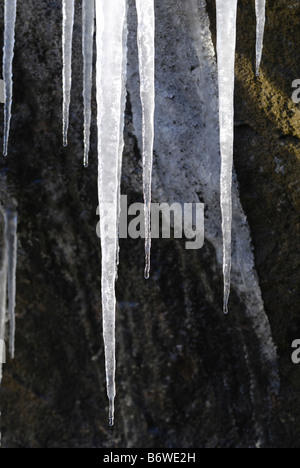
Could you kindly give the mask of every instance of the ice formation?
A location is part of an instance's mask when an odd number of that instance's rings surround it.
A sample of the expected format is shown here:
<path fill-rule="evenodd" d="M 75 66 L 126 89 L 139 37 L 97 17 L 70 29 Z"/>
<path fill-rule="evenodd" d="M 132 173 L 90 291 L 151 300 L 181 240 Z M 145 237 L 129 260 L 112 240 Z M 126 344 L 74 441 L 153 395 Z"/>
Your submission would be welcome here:
<path fill-rule="evenodd" d="M 8 143 L 10 127 L 12 102 L 13 88 L 13 75 L 12 68 L 14 52 L 15 34 L 15 29 L 17 5 L 17 0 L 5 0 L 4 11 L 4 37 L 3 60 L 3 77 L 5 85 L 5 93 L 4 116 L 4 126 L 3 149 L 4 156 L 6 157 L 8 153 Z"/>
<path fill-rule="evenodd" d="M 127 20 L 127 0 L 97 1 L 95 6 L 94 0 L 82 0 L 82 46 L 84 63 L 83 80 L 84 115 L 84 166 L 88 165 L 90 138 L 92 76 L 94 24 L 96 16 L 97 66 L 96 75 L 97 94 L 98 156 L 98 188 L 101 219 L 100 223 L 102 254 L 102 299 L 107 391 L 110 404 L 110 425 L 114 423 L 115 378 L 115 283 L 117 275 L 118 251 L 118 227 L 120 212 L 120 188 L 123 144 L 124 117 L 126 98 Z M 231 274 L 232 186 L 234 102 L 234 74 L 236 35 L 237 0 L 216 0 L 220 139 L 221 163 L 221 200 L 223 243 L 224 311 L 227 314 Z M 151 232 L 150 215 L 153 156 L 155 91 L 154 81 L 155 55 L 154 39 L 155 29 L 154 0 L 136 0 L 138 23 L 138 43 L 140 82 L 140 98 L 142 110 L 143 186 L 145 206 L 145 254 L 146 258 L 145 277 L 149 277 L 150 267 Z M 0 361 L 4 359 L 4 346 L 7 291 L 11 329 L 10 334 L 10 353 L 14 356 L 14 344 L 15 322 L 14 316 L 17 231 L 16 212 L 3 209 L 1 212 L 4 224 L 4 244 L 0 267 Z M 12 64 L 14 52 L 15 28 L 17 0 L 5 0 L 5 21 L 3 71 L 5 86 L 5 110 L 3 152 L 7 154 L 12 102 Z M 72 46 L 75 0 L 62 0 L 63 12 L 63 143 L 67 145 L 72 77 Z M 258 75 L 262 54 L 265 19 L 265 0 L 256 0 L 257 30 L 256 59 L 256 72 Z M 210 123 L 206 122 L 208 131 Z M 259 295 L 258 302 L 261 306 Z"/>
<path fill-rule="evenodd" d="M 102 308 L 106 371 L 107 391 L 110 404 L 109 417 L 110 425 L 114 424 L 115 372 L 115 309 L 116 305 L 115 292 L 115 283 L 117 274 L 118 252 L 118 230 L 120 211 L 120 205 L 122 157 L 124 144 L 123 136 L 126 99 L 127 41 L 127 0 L 113 0 L 108 4 L 96 3 L 97 78 L 96 83 L 97 90 L 98 154 L 98 181 L 102 259 Z M 139 52 L 141 88 L 140 93 L 143 113 L 143 181 L 145 205 L 146 205 L 145 224 L 147 236 L 145 248 L 146 254 L 146 262 L 145 277 L 149 276 L 150 264 L 151 232 L 150 223 L 151 183 L 153 156 L 155 95 L 154 90 L 154 4 L 153 0 L 136 1 L 138 17 L 138 48 Z"/>
<path fill-rule="evenodd" d="M 208 14 L 205 0 L 192 0 L 185 2 L 171 1 L 161 2 L 159 10 L 162 18 L 156 23 L 157 37 L 161 38 L 160 49 L 157 53 L 158 63 L 163 63 L 166 48 L 172 60 L 164 62 L 164 67 L 156 67 L 156 86 L 159 91 L 156 96 L 156 126 L 158 135 L 155 145 L 155 150 L 159 156 L 156 160 L 156 187 L 160 187 L 157 195 L 162 200 L 169 200 L 169 203 L 204 200 L 206 209 L 205 222 L 205 242 L 214 248 L 218 265 L 222 265 L 222 246 L 220 200 L 220 171 L 218 97 L 218 81 L 216 57 Z M 239 198 L 239 192 L 235 177 L 233 177 L 232 269 L 231 276 L 231 283 L 243 306 L 240 311 L 245 317 L 256 338 L 265 377 L 262 385 L 255 373 L 251 381 L 251 403 L 256 416 L 258 439 L 263 437 L 266 422 L 266 414 L 261 415 L 258 395 L 263 394 L 267 397 L 278 390 L 279 378 L 276 351 L 268 318 L 264 308 L 251 245 L 251 234 Z M 128 63 L 128 92 L 130 96 L 133 124 L 139 147 L 142 146 L 142 130 L 139 116 L 140 112 L 140 98 L 137 86 L 137 74 L 138 64 L 133 60 Z M 249 357 L 241 356 L 250 375 L 258 365 L 251 349 L 252 344 L 249 340 L 248 331 L 240 329 Z M 181 287 L 186 290 L 186 300 L 190 300 L 190 281 L 183 276 L 183 283 Z M 192 65 L 194 69 L 182 83 L 178 79 L 178 74 L 187 73 Z M 169 36 L 164 33 L 170 25 L 170 10 L 175 19 Z M 170 37 L 180 37 L 181 31 L 185 31 L 182 41 L 170 41 Z M 184 99 L 177 98 L 184 89 Z M 186 102 L 195 103 L 187 106 Z"/>
<path fill-rule="evenodd" d="M 102 306 L 107 392 L 109 400 L 109 424 L 114 425 L 115 373 L 115 309 L 116 305 L 115 292 L 116 270 L 118 242 L 118 213 L 120 205 L 120 191 L 121 161 L 123 149 L 123 134 L 125 103 L 125 97 L 127 21 L 127 0 L 112 0 L 108 3 L 96 2 L 97 77 L 96 82 L 97 91 L 98 157 L 98 184 L 100 215 L 100 224 L 102 255 Z"/>
<path fill-rule="evenodd" d="M 91 107 L 92 82 L 93 60 L 93 47 L 94 41 L 95 19 L 95 4 L 94 0 L 82 0 L 82 45 L 84 66 L 83 75 L 83 88 L 84 110 L 84 166 L 87 167 L 88 163 L 90 144 Z"/>
<path fill-rule="evenodd" d="M 14 358 L 15 350 L 15 326 L 16 284 L 16 277 L 17 255 L 17 212 L 11 208 L 7 208 L 6 213 L 7 224 L 6 237 L 7 259 L 7 275 L 8 297 L 8 306 L 10 325 L 10 354 L 12 358 Z"/>
<path fill-rule="evenodd" d="M 0 214 L 1 238 L 0 243 L 1 247 L 0 258 L 0 384 L 2 377 L 2 364 L 5 363 L 6 314 L 7 308 L 7 297 L 8 299 L 8 315 L 10 323 L 10 352 L 12 359 L 14 356 L 14 352 L 15 346 L 14 342 L 15 338 L 15 306 L 16 284 L 17 247 L 17 214 L 13 207 L 8 206 L 6 207 L 0 207 Z"/>
<path fill-rule="evenodd" d="M 5 363 L 5 339 L 6 317 L 7 288 L 7 268 L 8 264 L 7 259 L 7 251 L 5 235 L 6 227 L 6 218 L 5 211 L 0 208 L 0 212 L 1 220 L 0 218 L 1 234 L 1 248 L 0 281 L 0 384 L 2 380 L 2 364 Z"/>
<path fill-rule="evenodd" d="M 69 113 L 70 101 L 71 95 L 72 73 L 72 41 L 73 35 L 74 13 L 74 0 L 63 0 L 63 36 L 62 40 L 63 56 L 63 144 L 67 147 L 68 141 Z"/>
<path fill-rule="evenodd" d="M 223 263 L 224 285 L 224 313 L 228 313 L 228 301 L 230 293 L 231 259 L 232 202 L 232 179 L 233 157 L 234 125 L 234 70 L 235 64 L 236 32 L 237 0 L 216 0 L 217 18 L 217 45 L 218 67 L 219 99 L 220 143 L 221 159 L 221 200 L 222 220 L 223 242 Z"/>
<path fill-rule="evenodd" d="M 223 264 L 224 286 L 224 313 L 228 314 L 228 302 L 230 293 L 231 275 L 231 247 L 232 215 L 232 179 L 233 157 L 234 125 L 234 76 L 236 41 L 237 0 L 216 0 L 217 20 L 217 46 L 218 68 L 219 98 L 220 151 L 221 153 L 221 197 L 222 224 L 223 240 Z M 256 75 L 258 76 L 262 56 L 265 20 L 265 14 L 266 0 L 256 0 L 257 33 L 256 46 Z"/>
<path fill-rule="evenodd" d="M 136 0 L 137 13 L 138 19 L 138 38 L 140 78 L 141 86 L 140 93 L 142 106 L 143 120 L 142 128 L 143 148 L 143 185 L 145 212 L 145 272 L 145 278 L 149 279 L 150 271 L 151 233 L 151 192 L 152 178 L 153 156 L 154 132 L 155 89 L 155 43 L 155 23 L 154 0 Z"/>
<path fill-rule="evenodd" d="M 256 75 L 259 76 L 260 63 L 261 63 L 263 47 L 264 32 L 265 24 L 265 19 L 266 0 L 255 0 L 256 15 L 257 21 L 257 27 L 256 50 Z"/>

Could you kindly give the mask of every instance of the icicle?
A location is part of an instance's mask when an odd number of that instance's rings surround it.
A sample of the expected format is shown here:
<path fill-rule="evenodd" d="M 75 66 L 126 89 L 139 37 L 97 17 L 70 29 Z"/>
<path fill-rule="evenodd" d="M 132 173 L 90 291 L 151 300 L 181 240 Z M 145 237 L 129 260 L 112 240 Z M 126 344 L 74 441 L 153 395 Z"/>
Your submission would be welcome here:
<path fill-rule="evenodd" d="M 256 76 L 259 76 L 259 70 L 262 57 L 263 45 L 264 32 L 265 24 L 265 18 L 266 0 L 255 0 L 256 4 L 255 5 L 256 9 L 257 27 L 256 50 Z"/>
<path fill-rule="evenodd" d="M 138 19 L 138 41 L 141 90 L 140 89 L 143 115 L 143 184 L 145 211 L 145 256 L 146 260 L 145 271 L 145 278 L 148 279 L 150 274 L 151 235 L 151 190 L 152 178 L 153 156 L 154 130 L 155 90 L 155 23 L 154 0 L 136 0 L 136 4 Z"/>
<path fill-rule="evenodd" d="M 83 88 L 84 110 L 84 166 L 88 168 L 88 163 L 90 143 L 91 106 L 92 82 L 93 58 L 93 48 L 95 13 L 95 0 L 83 0 L 82 5 L 82 34 L 83 38 L 82 43 L 84 65 L 83 78 Z"/>
<path fill-rule="evenodd" d="M 16 284 L 17 247 L 17 213 L 13 208 L 9 207 L 0 209 L 2 233 L 1 247 L 0 270 L 0 365 L 5 362 L 5 339 L 6 317 L 6 313 L 7 291 L 8 293 L 8 306 L 10 325 L 10 353 L 12 358 L 14 358 L 14 352 L 15 348 L 14 344 L 15 332 L 15 306 Z M 0 384 L 1 380 L 2 372 L 0 368 Z"/>
<path fill-rule="evenodd" d="M 122 165 L 124 145 L 124 138 L 123 138 L 125 119 L 125 112 L 122 112 L 120 118 L 120 137 L 119 142 L 118 165 L 118 196 L 117 219 L 117 234 L 118 232 L 117 241 L 116 274 L 116 280 L 118 276 L 119 256 L 119 227 L 121 211 L 121 181 Z M 121 106 L 125 111 L 126 103 L 126 92 L 127 70 L 127 38 L 128 34 L 127 15 L 126 15 L 124 23 L 123 34 L 123 52 L 122 73 Z"/>
<path fill-rule="evenodd" d="M 63 144 L 67 147 L 68 141 L 69 113 L 70 101 L 71 95 L 72 73 L 72 41 L 73 35 L 74 13 L 74 0 L 63 0 L 63 33 L 62 37 L 63 59 Z"/>
<path fill-rule="evenodd" d="M 15 308 L 16 286 L 16 276 L 17 254 L 17 213 L 13 209 L 9 208 L 7 211 L 6 244 L 7 248 L 8 264 L 7 276 L 8 294 L 8 305 L 10 325 L 10 353 L 12 358 L 14 358 L 15 348 Z"/>
<path fill-rule="evenodd" d="M 234 119 L 234 73 L 236 41 L 236 32 L 237 0 L 216 0 L 217 18 L 217 45 L 218 67 L 219 97 L 220 141 L 221 161 L 221 200 L 222 220 L 223 242 L 223 263 L 224 285 L 224 313 L 228 313 L 228 303 L 230 292 L 231 260 L 231 240 L 232 218 L 232 179 L 233 157 Z"/>
<path fill-rule="evenodd" d="M 6 240 L 6 225 L 7 227 L 6 216 L 4 211 L 0 206 L 0 213 L 1 219 L 0 223 L 1 231 L 1 241 L 0 264 L 0 344 L 1 348 L 0 363 L 0 385 L 2 380 L 2 364 L 5 363 L 5 334 L 6 318 L 7 280 L 7 272 L 8 264 Z"/>
<path fill-rule="evenodd" d="M 98 183 L 100 214 L 100 223 L 102 254 L 102 305 L 107 391 L 110 406 L 109 415 L 109 424 L 114 425 L 115 373 L 115 309 L 116 305 L 115 290 L 117 250 L 118 241 L 117 236 L 117 222 L 120 203 L 119 197 L 120 193 L 120 159 L 123 136 L 122 118 L 125 110 L 124 89 L 124 66 L 126 50 L 124 46 L 124 29 L 126 24 L 127 6 L 126 0 L 111 0 L 107 2 L 96 2 L 97 69 L 97 108 L 98 115 L 97 119 L 98 131 Z"/>
<path fill-rule="evenodd" d="M 4 127 L 3 150 L 4 157 L 6 157 L 8 153 L 8 144 L 10 128 L 11 114 L 13 90 L 13 79 L 12 66 L 14 53 L 15 33 L 15 29 L 17 5 L 17 0 L 5 0 L 4 17 L 4 37 L 3 60 L 3 77 L 5 85 L 5 94 L 4 117 Z"/>

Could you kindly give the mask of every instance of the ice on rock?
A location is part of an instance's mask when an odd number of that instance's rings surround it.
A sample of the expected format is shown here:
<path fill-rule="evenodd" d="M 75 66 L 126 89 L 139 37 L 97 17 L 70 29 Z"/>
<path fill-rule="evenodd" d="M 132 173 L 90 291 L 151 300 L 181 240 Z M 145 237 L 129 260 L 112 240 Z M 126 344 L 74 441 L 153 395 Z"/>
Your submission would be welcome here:
<path fill-rule="evenodd" d="M 82 0 L 82 45 L 84 66 L 83 73 L 83 88 L 84 110 L 84 166 L 87 167 L 88 163 L 90 144 L 91 107 L 92 82 L 93 60 L 93 47 L 94 41 L 95 19 L 95 0 Z"/>
<path fill-rule="evenodd" d="M 15 29 L 17 5 L 17 0 L 5 0 L 4 9 L 4 37 L 3 60 L 3 76 L 5 87 L 4 122 L 3 152 L 3 155 L 6 157 L 8 153 L 8 144 L 10 128 L 13 91 L 13 74 L 12 69 L 14 53 L 15 35 Z"/>
<path fill-rule="evenodd" d="M 1 235 L 0 244 L 1 248 L 0 257 L 0 345 L 1 349 L 0 364 L 0 384 L 2 380 L 2 365 L 5 361 L 5 340 L 6 312 L 7 290 L 7 270 L 8 264 L 6 242 L 6 215 L 4 210 L 0 206 L 0 219 Z"/>
<path fill-rule="evenodd" d="M 234 122 L 234 79 L 236 36 L 237 0 L 216 0 L 217 20 L 217 45 L 218 67 L 219 103 L 220 139 L 221 165 L 221 201 L 222 221 L 223 243 L 223 264 L 224 286 L 224 313 L 228 313 L 228 303 L 230 292 L 231 264 L 232 210 L 232 182 L 233 160 Z"/>
<path fill-rule="evenodd" d="M 10 354 L 12 358 L 14 358 L 15 348 L 15 315 L 16 293 L 16 277 L 17 255 L 17 215 L 16 211 L 12 208 L 8 208 L 6 212 L 7 221 L 6 232 L 7 263 L 7 276 L 8 298 L 8 306 L 10 326 Z"/>
<path fill-rule="evenodd" d="M 121 150 L 123 146 L 123 129 L 125 106 L 124 90 L 125 82 L 124 65 L 126 61 L 126 49 L 125 40 L 126 34 L 127 0 L 111 0 L 107 2 L 96 2 L 97 79 L 96 77 L 97 95 L 98 154 L 98 185 L 100 216 L 100 224 L 102 255 L 102 307 L 107 393 L 110 405 L 109 418 L 110 425 L 114 425 L 114 401 L 116 393 L 115 384 L 115 310 L 116 306 L 115 289 L 118 237 L 118 215 L 120 204 L 120 166 Z"/>
<path fill-rule="evenodd" d="M 63 0 L 63 31 L 62 38 L 63 60 L 63 144 L 67 147 L 68 141 L 69 114 L 70 100 L 71 96 L 72 74 L 72 42 L 73 36 L 74 14 L 74 0 Z"/>
<path fill-rule="evenodd" d="M 100 217 L 100 224 L 102 255 L 102 304 L 107 390 L 110 405 L 109 414 L 109 421 L 112 426 L 114 422 L 115 376 L 115 283 L 117 275 L 118 253 L 118 229 L 120 213 L 120 190 L 122 159 L 124 143 L 123 135 L 124 129 L 124 117 L 126 101 L 127 39 L 127 0 L 111 0 L 108 5 L 101 2 L 96 3 L 97 78 L 98 172 L 98 182 Z M 147 236 L 146 243 L 146 276 L 149 276 L 150 264 L 151 232 L 150 227 L 151 181 L 153 158 L 154 123 L 154 0 L 136 0 L 138 19 L 138 41 L 141 87 L 141 98 L 143 114 L 143 139 L 144 193 L 146 209 L 145 223 Z"/>
<path fill-rule="evenodd" d="M 143 147 L 143 186 L 145 210 L 145 257 L 146 261 L 145 268 L 145 278 L 149 279 L 150 271 L 151 233 L 151 191 L 152 179 L 153 157 L 154 133 L 155 90 L 155 21 L 154 0 L 136 0 L 136 4 L 138 21 L 138 35 L 139 64 L 140 80 L 140 92 L 143 117 L 142 129 Z"/>
<path fill-rule="evenodd" d="M 257 26 L 256 49 L 256 75 L 259 76 L 260 63 L 261 63 L 263 47 L 264 32 L 265 24 L 266 16 L 265 18 L 266 0 L 255 0 L 256 15 L 257 21 Z"/>
<path fill-rule="evenodd" d="M 5 361 L 5 343 L 6 321 L 7 299 L 8 296 L 8 315 L 10 323 L 10 353 L 12 358 L 14 358 L 15 343 L 15 308 L 16 286 L 17 247 L 17 214 L 14 208 L 10 206 L 5 207 L 0 207 L 0 214 L 1 238 L 0 243 L 1 247 L 0 258 L 0 382 L 1 384 L 2 372 L 2 365 Z"/>

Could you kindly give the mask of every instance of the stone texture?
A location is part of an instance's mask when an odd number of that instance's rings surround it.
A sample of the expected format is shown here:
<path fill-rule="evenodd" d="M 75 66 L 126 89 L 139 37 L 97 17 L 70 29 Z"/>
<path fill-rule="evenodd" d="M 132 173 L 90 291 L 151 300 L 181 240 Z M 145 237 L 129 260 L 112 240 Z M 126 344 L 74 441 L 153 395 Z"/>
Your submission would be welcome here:
<path fill-rule="evenodd" d="M 5 364 L 1 396 L 2 446 L 11 448 L 102 447 L 299 447 L 299 407 L 300 369 L 291 362 L 291 342 L 300 336 L 299 301 L 299 210 L 300 108 L 291 101 L 291 82 L 298 77 L 299 37 L 299 1 L 277 0 L 268 3 L 265 45 L 260 79 L 254 77 L 255 45 L 255 24 L 254 1 L 239 0 L 237 56 L 235 163 L 242 204 L 247 216 L 253 238 L 254 254 L 266 311 L 277 348 L 281 387 L 279 396 L 265 394 L 266 373 L 257 351 L 258 344 L 251 322 L 244 313 L 245 306 L 236 291 L 232 292 L 229 318 L 222 315 L 222 279 L 214 248 L 207 241 L 201 251 L 186 251 L 182 240 L 161 240 L 153 243 L 151 280 L 143 280 L 143 241 L 122 240 L 118 285 L 117 346 L 118 365 L 117 379 L 116 426 L 108 428 L 101 324 L 99 239 L 95 236 L 97 197 L 97 143 L 94 106 L 90 166 L 86 171 L 82 166 L 81 2 L 77 1 L 74 41 L 74 64 L 69 146 L 62 148 L 61 121 L 61 1 L 30 0 L 19 3 L 14 66 L 14 92 L 13 115 L 8 159 L 0 161 L 1 176 L 6 176 L 9 196 L 18 202 L 19 222 L 16 359 Z M 165 74 L 165 81 L 160 80 L 159 94 L 168 93 L 172 74 L 176 73 L 179 107 L 184 101 L 185 111 L 193 116 L 197 92 L 191 73 L 183 64 L 197 62 L 190 38 L 184 28 L 187 2 L 180 0 L 156 1 L 158 29 L 157 59 Z M 133 201 L 142 201 L 142 166 L 129 94 L 126 118 L 124 165 L 122 191 Z M 192 137 L 201 138 L 196 127 L 194 132 L 182 136 L 183 157 L 170 164 L 170 171 L 176 171 L 176 184 L 196 190 L 195 174 L 189 172 L 188 156 Z M 153 194 L 157 200 L 172 181 L 172 172 L 162 174 L 159 160 L 167 154 L 156 154 Z M 214 0 L 207 2 L 214 37 Z M 181 55 L 164 57 L 175 43 Z M 157 133 L 157 139 L 167 138 L 168 125 Z M 195 97 L 194 102 L 183 100 L 187 89 Z M 131 44 L 130 57 L 135 54 Z"/>

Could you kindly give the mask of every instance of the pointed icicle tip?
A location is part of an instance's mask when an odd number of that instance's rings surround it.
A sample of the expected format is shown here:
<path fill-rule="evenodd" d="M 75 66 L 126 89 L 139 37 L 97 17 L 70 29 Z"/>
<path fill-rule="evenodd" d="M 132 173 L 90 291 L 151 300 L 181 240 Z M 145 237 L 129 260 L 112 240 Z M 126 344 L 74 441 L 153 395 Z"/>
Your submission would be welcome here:
<path fill-rule="evenodd" d="M 150 277 L 150 269 L 149 265 L 146 265 L 144 272 L 144 277 L 147 281 Z"/>
<path fill-rule="evenodd" d="M 67 147 L 68 145 L 68 140 L 66 136 L 64 134 L 63 139 L 63 147 Z"/>
<path fill-rule="evenodd" d="M 224 289 L 223 309 L 223 311 L 224 315 L 228 315 L 229 311 L 229 305 L 228 307 L 230 295 L 230 284 L 225 284 Z"/>
<path fill-rule="evenodd" d="M 266 0 L 255 0 L 255 6 L 257 23 L 256 30 L 256 75 L 258 78 L 259 74 L 260 66 L 262 58 L 263 50 L 264 32 L 265 28 L 266 16 Z"/>
<path fill-rule="evenodd" d="M 109 426 L 112 427 L 114 426 L 114 399 L 109 399 Z"/>
<path fill-rule="evenodd" d="M 86 146 L 86 143 L 84 143 L 84 153 L 83 164 L 84 168 L 87 168 L 89 165 L 89 152 Z"/>
<path fill-rule="evenodd" d="M 109 426 L 112 427 L 114 426 L 114 418 L 109 418 Z"/>

